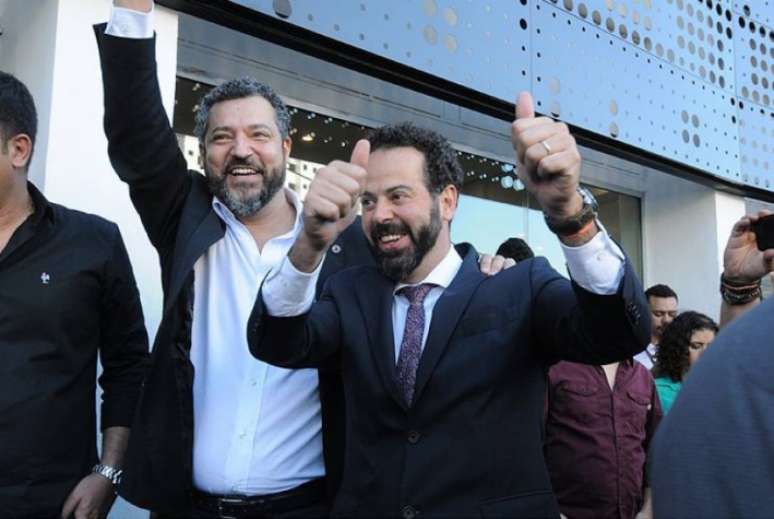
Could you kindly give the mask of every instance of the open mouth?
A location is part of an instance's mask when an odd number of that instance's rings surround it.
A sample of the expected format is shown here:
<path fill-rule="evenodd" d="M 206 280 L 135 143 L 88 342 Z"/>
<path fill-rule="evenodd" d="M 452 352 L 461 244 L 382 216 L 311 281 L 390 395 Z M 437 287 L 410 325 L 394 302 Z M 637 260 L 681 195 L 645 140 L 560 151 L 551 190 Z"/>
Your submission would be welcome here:
<path fill-rule="evenodd" d="M 378 242 L 380 248 L 387 251 L 399 249 L 405 247 L 408 243 L 409 239 L 407 234 L 386 234 L 379 237 Z"/>
<path fill-rule="evenodd" d="M 260 174 L 262 172 L 254 168 L 242 166 L 232 168 L 228 171 L 228 175 L 240 177 L 245 176 L 252 176 Z"/>

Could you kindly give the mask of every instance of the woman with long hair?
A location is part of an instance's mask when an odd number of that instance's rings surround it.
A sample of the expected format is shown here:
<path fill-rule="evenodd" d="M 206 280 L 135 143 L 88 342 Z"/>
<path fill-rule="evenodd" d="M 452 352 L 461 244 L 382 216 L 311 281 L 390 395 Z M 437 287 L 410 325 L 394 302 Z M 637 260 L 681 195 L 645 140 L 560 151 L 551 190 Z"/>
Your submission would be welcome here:
<path fill-rule="evenodd" d="M 709 317 L 696 311 L 686 311 L 677 316 L 664 330 L 659 346 L 655 365 L 652 371 L 664 414 L 666 415 L 674 401 L 688 372 L 715 337 L 719 326 Z"/>

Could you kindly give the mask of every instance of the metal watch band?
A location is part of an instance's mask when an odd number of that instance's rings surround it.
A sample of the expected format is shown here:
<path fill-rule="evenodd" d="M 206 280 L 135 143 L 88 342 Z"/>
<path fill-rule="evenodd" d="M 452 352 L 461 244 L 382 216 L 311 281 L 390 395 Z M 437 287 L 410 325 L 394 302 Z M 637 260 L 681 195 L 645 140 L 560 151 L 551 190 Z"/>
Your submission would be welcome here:
<path fill-rule="evenodd" d="M 556 234 L 562 236 L 568 236 L 577 233 L 587 224 L 592 220 L 596 218 L 598 211 L 598 204 L 589 190 L 579 185 L 577 190 L 583 200 L 583 205 L 580 211 L 576 214 L 569 218 L 560 220 L 555 220 L 546 215 L 545 218 L 546 224 L 551 231 Z"/>
<path fill-rule="evenodd" d="M 122 474 L 122 470 L 106 465 L 100 464 L 96 464 L 92 469 L 92 473 L 98 474 L 108 479 L 115 486 L 120 484 Z"/>

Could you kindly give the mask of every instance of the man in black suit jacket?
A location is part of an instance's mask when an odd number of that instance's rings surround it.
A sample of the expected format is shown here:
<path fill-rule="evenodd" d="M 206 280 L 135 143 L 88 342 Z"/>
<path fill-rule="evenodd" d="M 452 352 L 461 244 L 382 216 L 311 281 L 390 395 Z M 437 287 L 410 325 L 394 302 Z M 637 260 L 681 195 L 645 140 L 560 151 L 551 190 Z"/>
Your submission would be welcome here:
<path fill-rule="evenodd" d="M 209 494 L 232 494 L 230 503 L 245 500 L 243 508 L 260 509 L 251 499 L 250 487 L 220 492 L 195 487 L 195 441 L 207 442 L 198 432 L 202 426 L 219 425 L 215 419 L 196 415 L 195 380 L 203 376 L 226 383 L 234 382 L 228 367 L 221 375 L 212 376 L 214 362 L 192 363 L 192 346 L 197 348 L 195 323 L 203 307 L 224 304 L 224 294 L 259 286 L 257 277 L 247 287 L 233 279 L 223 279 L 216 292 L 197 292 L 196 284 L 236 271 L 233 263 L 223 259 L 223 245 L 266 251 L 277 238 L 299 226 L 291 194 L 281 188 L 290 147 L 285 106 L 272 90 L 255 82 L 229 82 L 219 90 L 221 98 L 210 98 L 209 115 L 201 118 L 204 133 L 201 138 L 207 176 L 189 171 L 162 105 L 156 74 L 153 33 L 135 38 L 112 36 L 104 25 L 95 27 L 103 71 L 105 106 L 105 126 L 111 161 L 120 178 L 128 184 L 131 198 L 152 243 L 159 253 L 164 297 L 163 315 L 152 353 L 152 364 L 140 397 L 126 459 L 121 495 L 136 505 L 170 515 L 190 516 L 194 513 L 207 513 L 211 505 L 218 505 Z M 320 416 L 310 410 L 310 441 L 302 447 L 312 458 L 324 456 L 330 494 L 338 483 L 344 439 L 340 375 L 322 370 L 319 374 L 319 401 L 322 405 L 323 454 L 319 454 Z M 324 263 L 321 279 L 347 266 L 373 263 L 373 259 L 358 225 L 344 231 Z M 199 340 L 200 351 L 215 352 L 230 348 L 245 353 L 245 362 L 259 364 L 247 354 L 244 331 L 254 295 L 244 309 L 244 321 L 234 314 L 232 323 L 208 319 L 214 343 Z M 230 446 L 233 438 L 215 435 L 209 442 L 214 447 L 204 453 L 217 461 L 249 459 L 252 447 L 274 441 L 288 447 L 279 430 L 271 430 L 262 435 L 256 434 L 244 448 Z M 274 513 L 283 513 L 286 502 L 293 508 L 309 496 L 319 495 L 319 483 L 309 493 L 305 483 L 290 492 L 272 492 L 262 497 Z M 288 460 L 266 477 L 271 485 L 288 485 L 309 473 L 308 466 L 299 467 L 295 451 L 287 450 Z M 223 418 L 232 419 L 244 398 L 236 395 L 214 403 Z M 265 394 L 262 420 L 270 407 L 294 413 L 293 403 Z M 116 1 L 115 6 L 151 11 L 152 1 Z M 310 406 L 316 398 L 316 381 L 305 386 Z M 239 331 L 233 342 L 221 332 L 227 327 Z M 217 387 L 202 387 L 198 395 L 207 399 Z M 250 233 L 247 240 L 235 240 L 233 236 L 244 228 Z M 258 415 L 258 402 L 243 404 Z M 250 380 L 243 380 L 248 396 Z M 114 10 L 112 24 L 121 11 Z M 113 24 L 120 34 L 121 23 Z M 207 468 L 199 470 L 207 477 Z"/>
<path fill-rule="evenodd" d="M 334 164 L 319 170 L 304 204 L 305 227 L 277 273 L 266 280 L 248 324 L 248 342 L 255 357 L 280 366 L 301 368 L 334 363 L 343 369 L 347 440 L 343 481 L 333 512 L 338 516 L 467 517 L 479 516 L 530 517 L 559 515 L 542 454 L 542 424 L 547 366 L 559 359 L 605 365 L 640 352 L 650 338 L 647 305 L 637 278 L 620 250 L 597 225 L 594 208 L 577 191 L 581 158 L 566 126 L 546 118 L 534 118 L 531 95 L 521 95 L 512 137 L 520 162 L 519 176 L 544 209 L 548 224 L 561 238 L 575 284 L 564 279 L 540 257 L 486 279 L 476 269 L 476 253 L 468 244 L 452 247 L 448 233 L 464 174 L 450 145 L 436 133 L 407 124 L 379 129 L 369 138 L 374 149 L 367 158 L 369 141 L 360 141 L 353 156 L 368 172 L 348 164 Z M 316 304 L 303 295 L 304 280 L 310 284 L 326 250 L 359 198 L 363 203 L 363 226 L 379 265 L 352 268 L 331 277 Z M 299 315 L 284 311 L 283 306 L 303 300 L 308 311 Z"/>

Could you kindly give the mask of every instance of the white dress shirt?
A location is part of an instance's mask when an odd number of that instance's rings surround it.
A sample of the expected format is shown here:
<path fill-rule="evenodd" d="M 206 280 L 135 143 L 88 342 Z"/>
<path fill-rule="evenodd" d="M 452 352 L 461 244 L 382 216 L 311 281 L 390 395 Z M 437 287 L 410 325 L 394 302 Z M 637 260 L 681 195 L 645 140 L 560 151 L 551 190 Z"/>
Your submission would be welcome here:
<path fill-rule="evenodd" d="M 600 225 L 600 232 L 587 243 L 579 247 L 562 246 L 569 270 L 575 282 L 588 291 L 598 294 L 612 294 L 616 292 L 624 273 L 624 256 L 620 248 L 609 236 L 604 228 Z M 287 258 L 282 263 L 280 269 L 268 277 L 264 285 L 263 299 L 268 313 L 274 316 L 294 316 L 307 311 L 312 305 L 315 297 L 309 297 L 309 290 L 316 285 L 317 275 L 300 273 Z M 457 274 L 462 264 L 462 260 L 454 247 L 451 247 L 444 258 L 421 283 L 433 283 L 439 285 L 430 290 L 424 301 L 425 321 L 422 343 L 423 349 L 428 334 L 435 304 Z M 395 357 L 397 361 L 405 327 L 405 320 L 409 305 L 405 296 L 397 294 L 398 289 L 408 285 L 399 283 L 395 286 L 392 311 Z M 289 313 L 289 301 L 294 303 L 294 310 L 303 309 L 303 312 Z"/>
<path fill-rule="evenodd" d="M 325 474 L 322 451 L 321 412 L 318 390 L 318 372 L 312 369 L 288 370 L 272 366 L 251 357 L 246 340 L 247 321 L 256 299 L 260 281 L 285 258 L 302 227 L 302 208 L 296 195 L 286 189 L 285 194 L 296 209 L 296 219 L 292 231 L 268 241 L 261 251 L 245 226 L 217 199 L 213 199 L 213 209 L 226 225 L 225 237 L 214 244 L 195 263 L 194 300 L 191 347 L 191 359 L 195 371 L 193 392 L 194 426 L 193 477 L 195 487 L 208 493 L 258 495 L 285 491 Z M 114 8 L 106 32 L 114 36 L 132 38 L 152 38 L 152 14 Z M 315 284 L 306 284 L 295 292 L 314 299 Z M 283 306 L 285 311 L 302 313 L 306 308 L 290 305 Z M 308 275 L 317 279 L 318 271 Z"/>
<path fill-rule="evenodd" d="M 653 369 L 654 364 L 653 360 L 656 354 L 656 346 L 651 342 L 647 347 L 647 348 L 635 356 L 634 360 L 639 362 L 645 366 L 649 370 Z"/>

